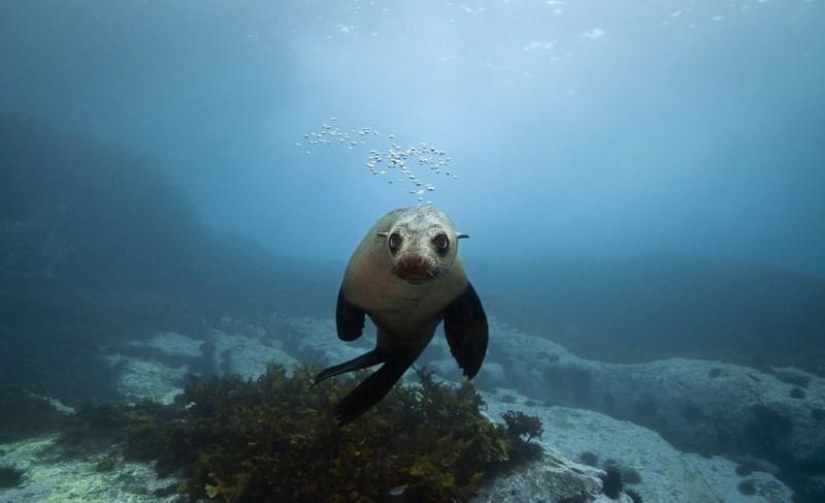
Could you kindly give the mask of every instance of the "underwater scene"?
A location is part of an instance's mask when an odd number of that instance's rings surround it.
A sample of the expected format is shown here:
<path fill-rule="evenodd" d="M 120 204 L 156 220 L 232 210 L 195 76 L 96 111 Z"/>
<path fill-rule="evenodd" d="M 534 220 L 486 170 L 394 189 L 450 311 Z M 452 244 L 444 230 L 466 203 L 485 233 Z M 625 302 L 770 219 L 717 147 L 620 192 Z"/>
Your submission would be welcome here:
<path fill-rule="evenodd" d="M 819 0 L 6 0 L 0 3 L 0 503 L 196 502 L 797 503 L 825 503 L 825 5 Z"/>

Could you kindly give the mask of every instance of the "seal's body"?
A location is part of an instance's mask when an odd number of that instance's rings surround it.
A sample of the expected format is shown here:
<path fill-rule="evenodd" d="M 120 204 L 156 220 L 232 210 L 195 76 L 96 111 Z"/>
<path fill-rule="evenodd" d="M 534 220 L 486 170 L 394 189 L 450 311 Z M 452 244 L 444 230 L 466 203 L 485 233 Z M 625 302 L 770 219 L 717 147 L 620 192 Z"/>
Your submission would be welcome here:
<path fill-rule="evenodd" d="M 316 383 L 333 376 L 383 363 L 382 367 L 371 375 L 339 403 L 335 411 L 340 424 L 347 424 L 381 400 L 431 341 L 437 326 L 442 320 L 451 352 L 468 378 L 472 378 L 478 371 L 485 356 L 488 338 L 487 319 L 478 297 L 467 279 L 457 247 L 457 240 L 467 236 L 456 231 L 452 222 L 445 214 L 430 205 L 392 211 L 379 220 L 368 232 L 351 257 L 340 288 L 336 310 L 336 327 L 339 338 L 346 341 L 356 340 L 362 333 L 366 314 L 377 326 L 377 341 L 375 349 L 355 359 L 322 371 L 316 378 Z"/>

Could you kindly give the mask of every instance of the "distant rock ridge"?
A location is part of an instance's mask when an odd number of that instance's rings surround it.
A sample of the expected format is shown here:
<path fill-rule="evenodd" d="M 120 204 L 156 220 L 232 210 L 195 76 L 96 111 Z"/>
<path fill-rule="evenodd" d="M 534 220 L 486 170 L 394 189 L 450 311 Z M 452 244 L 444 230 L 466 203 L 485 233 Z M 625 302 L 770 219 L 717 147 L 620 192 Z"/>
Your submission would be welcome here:
<path fill-rule="evenodd" d="M 612 364 L 582 359 L 549 340 L 527 335 L 496 323 L 491 333 L 491 360 L 501 364 L 508 382 L 527 396 L 546 404 L 589 409 L 644 426 L 658 432 L 678 449 L 708 455 L 723 455 L 740 460 L 744 471 L 758 467 L 775 471 L 784 481 L 792 483 L 804 501 L 818 501 L 825 493 L 825 380 L 794 368 L 771 369 L 769 374 L 747 367 L 716 362 L 678 358 L 631 365 Z"/>
<path fill-rule="evenodd" d="M 782 366 L 794 365 L 825 378 L 825 339 L 821 336 L 825 322 L 825 278 L 809 276 L 772 266 L 729 260 L 716 260 L 671 253 L 637 256 L 612 260 L 555 257 L 526 263 L 509 263 L 505 269 L 481 262 L 472 273 L 476 283 L 487 283 L 485 299 L 491 311 L 523 332 L 547 336 L 584 358 L 620 363 L 651 361 L 671 355 L 719 360 L 762 368 L 767 364 Z"/>

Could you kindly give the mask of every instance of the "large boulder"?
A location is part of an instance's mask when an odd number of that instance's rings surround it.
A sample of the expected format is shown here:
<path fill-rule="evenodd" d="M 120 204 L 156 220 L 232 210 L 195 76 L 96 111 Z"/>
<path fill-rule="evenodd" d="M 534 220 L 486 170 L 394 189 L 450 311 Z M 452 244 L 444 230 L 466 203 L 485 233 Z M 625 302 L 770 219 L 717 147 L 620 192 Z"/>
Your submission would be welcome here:
<path fill-rule="evenodd" d="M 148 399 L 170 404 L 181 391 L 187 374 L 235 374 L 247 379 L 255 379 L 266 371 L 267 365 L 274 364 L 283 365 L 289 375 L 298 361 L 283 350 L 280 341 L 265 337 L 266 332 L 261 329 L 228 322 L 224 318 L 219 324 L 222 328 L 209 329 L 207 340 L 200 340 L 180 333 L 168 331 L 157 333 L 148 339 L 141 339 L 113 348 L 113 353 L 106 358 L 116 370 L 118 392 L 128 401 Z"/>
<path fill-rule="evenodd" d="M 618 494 L 615 500 L 603 494 L 602 470 L 573 462 L 547 446 L 543 446 L 544 452 L 542 460 L 498 477 L 488 480 L 470 501 L 474 503 L 526 503 L 538 501 L 560 502 L 569 501 L 587 501 L 591 503 L 630 502 L 630 498 L 622 493 Z"/>
<path fill-rule="evenodd" d="M 646 501 L 681 503 L 706 501 L 754 503 L 759 501 L 776 503 L 792 501 L 792 491 L 770 473 L 755 471 L 745 475 L 739 474 L 737 463 L 723 457 L 682 453 L 655 432 L 627 421 L 621 421 L 593 411 L 555 406 L 542 406 L 512 390 L 500 389 L 493 393 L 483 393 L 487 406 L 487 413 L 493 419 L 500 418 L 505 411 L 513 410 L 536 416 L 543 422 L 542 444 L 547 455 L 544 460 L 553 467 L 557 459 L 565 459 L 603 469 L 612 467 L 622 474 L 626 492 L 634 491 Z M 538 501 L 543 497 L 542 486 L 531 483 L 529 477 L 539 476 L 528 471 L 519 475 L 528 479 L 517 487 L 517 492 L 508 499 L 500 498 L 494 501 L 524 502 Z M 580 471 L 581 466 L 568 460 L 567 464 Z M 506 487 L 508 483 L 496 481 L 496 487 Z"/>
<path fill-rule="evenodd" d="M 780 470 L 783 478 L 804 494 L 823 494 L 818 480 L 825 471 L 825 380 L 796 369 L 772 369 L 761 371 L 747 367 L 702 360 L 671 359 L 631 365 L 611 364 L 581 359 L 551 341 L 527 335 L 494 322 L 490 353 L 493 360 L 501 363 L 514 386 L 533 399 L 549 404 L 590 409 L 654 429 L 679 449 L 707 454 L 723 454 L 741 461 L 745 472 L 753 466 L 774 466 Z"/>

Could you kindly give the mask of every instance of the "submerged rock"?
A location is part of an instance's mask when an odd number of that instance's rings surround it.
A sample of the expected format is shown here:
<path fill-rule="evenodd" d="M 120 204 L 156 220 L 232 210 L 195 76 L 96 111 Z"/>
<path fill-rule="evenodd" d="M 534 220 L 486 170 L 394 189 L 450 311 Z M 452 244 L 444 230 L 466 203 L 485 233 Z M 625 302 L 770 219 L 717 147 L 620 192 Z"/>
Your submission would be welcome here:
<path fill-rule="evenodd" d="M 109 357 L 111 365 L 120 368 L 116 388 L 127 401 L 137 401 L 146 399 L 169 405 L 181 391 L 181 385 L 184 377 L 189 371 L 187 366 L 175 368 L 156 360 L 148 360 L 116 354 Z"/>
<path fill-rule="evenodd" d="M 268 364 L 281 364 L 287 369 L 287 374 L 291 375 L 293 366 L 299 362 L 277 346 L 279 345 L 261 339 L 240 334 L 235 334 L 216 331 L 213 336 L 214 352 L 214 369 L 220 374 L 235 374 L 245 378 L 255 378 L 264 373 Z"/>
<path fill-rule="evenodd" d="M 0 491 L 0 502 L 33 503 L 48 501 L 67 503 L 108 502 L 157 503 L 171 503 L 179 500 L 176 489 L 178 481 L 173 478 L 159 478 L 151 465 L 147 463 L 126 462 L 119 458 L 113 461 L 110 469 L 103 470 L 100 455 L 82 459 L 57 456 L 56 436 L 41 436 L 7 444 L 0 444 L 0 464 L 11 464 L 25 471 L 22 485 Z"/>
<path fill-rule="evenodd" d="M 744 479 L 737 472 L 738 463 L 719 456 L 704 456 L 680 452 L 655 432 L 629 422 L 618 420 L 593 411 L 555 406 L 525 405 L 532 401 L 510 389 L 492 394 L 482 393 L 488 406 L 488 414 L 493 418 L 510 409 L 538 416 L 544 428 L 542 439 L 546 451 L 567 459 L 593 459 L 599 468 L 614 466 L 622 473 L 625 485 L 640 494 L 645 501 L 682 503 L 692 503 L 698 501 L 751 502 L 766 501 L 775 503 L 792 501 L 792 491 L 770 473 L 754 472 Z M 747 497 L 738 490 L 739 484 L 745 479 L 753 481 L 755 494 Z M 528 494 L 532 499 L 503 499 L 500 501 L 535 501 L 544 496 L 525 490 L 521 494 Z M 512 398 L 505 402 L 499 399 L 504 393 Z M 573 464 L 578 470 L 582 465 Z"/>
<path fill-rule="evenodd" d="M 821 457 L 825 447 L 825 404 L 825 380 L 797 370 L 782 369 L 768 373 L 742 366 L 701 360 L 671 359 L 631 365 L 605 363 L 580 359 L 552 341 L 530 336 L 495 323 L 491 337 L 491 351 L 507 362 L 504 366 L 511 384 L 529 397 L 547 404 L 591 409 L 644 426 L 658 432 L 676 447 L 684 451 L 733 456 L 745 455 L 770 461 L 782 470 L 781 478 L 795 482 L 797 489 L 816 491 L 815 478 L 825 471 Z M 804 384 L 804 394 L 797 391 Z M 803 473 L 799 467 L 807 467 Z"/>
<path fill-rule="evenodd" d="M 586 501 L 594 503 L 604 503 L 612 501 L 630 502 L 630 498 L 623 495 L 618 499 L 610 499 L 602 493 L 601 471 L 585 465 L 580 465 L 572 462 L 544 445 L 545 450 L 543 460 L 508 474 L 496 478 L 484 485 L 470 501 L 474 503 L 530 503 L 538 501 L 554 502 L 559 501 Z"/>
<path fill-rule="evenodd" d="M 156 333 L 152 338 L 147 341 L 135 341 L 130 344 L 134 346 L 154 349 L 167 356 L 172 357 L 180 357 L 197 359 L 203 357 L 204 353 L 202 349 L 204 341 L 198 340 L 176 332 L 167 332 Z"/>

